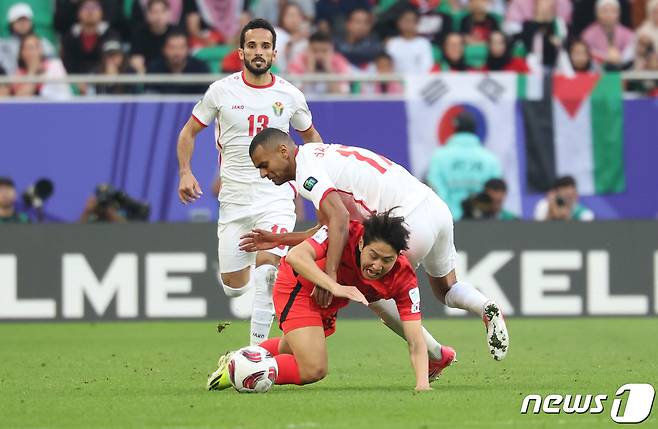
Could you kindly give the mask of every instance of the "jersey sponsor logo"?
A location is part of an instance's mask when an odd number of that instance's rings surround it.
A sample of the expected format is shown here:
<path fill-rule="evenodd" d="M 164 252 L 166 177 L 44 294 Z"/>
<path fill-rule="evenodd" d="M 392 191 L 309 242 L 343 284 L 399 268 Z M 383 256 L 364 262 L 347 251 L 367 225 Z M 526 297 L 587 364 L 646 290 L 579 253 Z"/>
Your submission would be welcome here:
<path fill-rule="evenodd" d="M 317 183 L 318 181 L 317 179 L 311 176 L 307 178 L 303 184 L 304 189 L 305 189 L 310 192 Z"/>
<path fill-rule="evenodd" d="M 281 116 L 284 110 L 284 105 L 282 102 L 278 101 L 271 105 L 276 116 Z"/>
<path fill-rule="evenodd" d="M 232 105 L 232 110 L 242 110 L 246 107 L 243 105 Z"/>

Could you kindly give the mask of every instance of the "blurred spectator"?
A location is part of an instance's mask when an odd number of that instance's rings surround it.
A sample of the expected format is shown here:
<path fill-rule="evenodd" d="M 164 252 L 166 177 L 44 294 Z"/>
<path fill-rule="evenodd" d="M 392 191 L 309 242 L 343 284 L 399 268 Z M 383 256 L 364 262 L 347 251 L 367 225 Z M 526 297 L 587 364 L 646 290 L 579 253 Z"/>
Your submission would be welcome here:
<path fill-rule="evenodd" d="M 281 22 L 283 13 L 283 11 L 288 4 L 294 4 L 300 7 L 304 16 L 308 17 L 311 21 L 315 16 L 315 6 L 316 0 L 262 0 L 246 0 L 244 1 L 250 5 L 248 9 L 252 16 L 256 16 L 267 20 L 272 23 Z"/>
<path fill-rule="evenodd" d="M 484 192 L 469 195 L 469 196 L 461 202 L 462 215 L 461 220 L 482 220 L 495 219 L 494 202 L 490 195 Z"/>
<path fill-rule="evenodd" d="M 442 45 L 446 35 L 453 30 L 453 20 L 451 15 L 441 8 L 442 0 L 412 0 L 408 2 L 418 9 L 419 14 L 419 18 L 417 30 L 420 35 L 428 39 L 434 44 L 438 46 Z M 458 0 L 453 2 L 449 7 L 452 14 L 457 13 L 459 8 L 461 8 L 461 2 Z M 451 4 L 447 0 L 444 4 Z M 460 6 L 455 6 L 456 2 Z"/>
<path fill-rule="evenodd" d="M 442 46 L 442 52 L 441 71 L 464 71 L 468 69 L 464 59 L 464 41 L 463 36 L 459 33 L 449 33 L 446 37 Z"/>
<path fill-rule="evenodd" d="M 149 0 L 147 5 L 146 18 L 146 22 L 135 27 L 131 39 L 130 65 L 139 73 L 144 73 L 148 64 L 152 61 L 161 56 L 167 33 L 174 28 L 169 22 L 170 10 L 168 0 Z"/>
<path fill-rule="evenodd" d="M 80 0 L 55 0 L 54 28 L 60 35 L 64 36 L 68 34 L 76 23 Z M 125 17 L 123 7 L 123 1 L 111 0 L 100 0 L 104 19 L 110 26 L 114 30 L 120 33 L 122 39 L 127 39 L 129 34 L 129 30 L 128 22 Z"/>
<path fill-rule="evenodd" d="M 101 48 L 105 40 L 112 38 L 118 38 L 118 34 L 111 30 L 108 24 L 103 21 L 103 14 L 99 0 L 81 0 L 79 4 L 78 13 L 78 23 L 74 25 L 69 34 L 64 37 L 62 43 L 62 58 L 65 66 L 68 73 L 75 74 L 91 73 L 97 67 L 100 62 L 102 54 Z"/>
<path fill-rule="evenodd" d="M 302 8 L 297 3 L 289 2 L 282 8 L 280 16 L 279 26 L 275 27 L 277 38 L 277 48 L 276 64 L 280 71 L 286 72 L 289 62 L 307 49 L 308 45 L 308 38 L 310 35 L 310 23 Z"/>
<path fill-rule="evenodd" d="M 507 195 L 507 183 L 502 179 L 498 178 L 494 178 L 488 180 L 484 185 L 484 193 L 488 195 L 491 199 L 492 205 L 492 217 L 499 220 L 515 220 L 519 218 L 512 213 L 503 208 L 504 202 Z"/>
<path fill-rule="evenodd" d="M 460 219 L 462 215 L 462 201 L 470 195 L 481 191 L 486 181 L 492 178 L 501 177 L 501 167 L 500 163 L 493 153 L 483 147 L 476 133 L 476 121 L 471 113 L 464 111 L 455 118 L 455 134 L 449 138 L 445 145 L 435 150 L 432 156 L 427 177 L 427 182 L 446 203 L 450 209 L 455 219 Z"/>
<path fill-rule="evenodd" d="M 524 59 L 512 56 L 512 50 L 508 38 L 500 31 L 494 31 L 489 35 L 487 59 L 482 71 L 510 71 L 520 73 L 528 73 L 529 69 Z"/>
<path fill-rule="evenodd" d="M 573 4 L 572 24 L 571 28 L 573 36 L 582 37 L 582 32 L 595 21 L 596 4 L 598 0 L 572 0 Z M 627 27 L 631 27 L 631 2 L 633 2 L 634 7 L 637 0 L 619 0 L 621 12 L 621 23 Z"/>
<path fill-rule="evenodd" d="M 185 27 L 189 37 L 190 50 L 193 52 L 201 48 L 218 44 L 223 43 L 237 34 L 241 28 L 239 24 L 239 18 L 240 14 L 243 9 L 243 0 L 184 0 L 184 15 Z"/>
<path fill-rule="evenodd" d="M 418 11 L 414 9 L 407 9 L 398 17 L 397 25 L 400 35 L 389 39 L 386 45 L 386 51 L 393 59 L 395 71 L 399 73 L 413 73 L 420 74 L 429 72 L 432 68 L 433 64 L 433 56 L 431 44 L 427 39 L 418 35 L 417 28 L 419 17 Z"/>
<path fill-rule="evenodd" d="M 344 75 L 350 74 L 350 66 L 348 61 L 341 55 L 334 50 L 334 46 L 331 38 L 328 33 L 318 32 L 310 36 L 308 49 L 293 60 L 288 66 L 290 74 L 322 73 Z M 344 94 L 349 92 L 351 86 L 346 82 L 317 82 L 304 85 L 303 91 L 317 94 L 338 93 Z"/>
<path fill-rule="evenodd" d="M 366 9 L 354 9 L 350 13 L 345 26 L 345 36 L 336 38 L 336 50 L 342 54 L 356 68 L 363 69 L 371 63 L 383 48 L 380 42 L 371 34 L 373 17 L 370 11 Z"/>
<path fill-rule="evenodd" d="M 389 82 L 368 82 L 362 84 L 362 93 L 367 94 L 394 94 L 399 95 L 404 94 L 404 87 L 400 81 L 391 81 Z M 375 68 L 377 74 L 390 74 L 394 73 L 393 60 L 391 56 L 384 52 L 380 52 L 374 60 Z"/>
<path fill-rule="evenodd" d="M 123 223 L 129 221 L 148 221 L 150 214 L 150 205 L 146 202 L 139 201 L 134 199 L 124 192 L 116 189 L 112 186 L 108 184 L 101 184 L 96 187 L 94 195 L 90 196 L 87 200 L 83 211 L 79 220 L 80 223 L 97 223 L 101 222 L 116 223 Z"/>
<path fill-rule="evenodd" d="M 633 66 L 633 70 L 638 71 L 658 71 L 658 55 L 651 39 L 649 35 L 645 34 L 640 34 L 637 39 L 635 57 Z M 644 80 L 632 80 L 628 82 L 627 87 L 629 91 L 639 92 L 646 95 L 653 96 L 658 95 L 658 80 L 646 79 Z"/>
<path fill-rule="evenodd" d="M 623 69 L 632 62 L 634 53 L 635 37 L 633 32 L 619 23 L 620 9 L 618 0 L 598 0 L 596 4 L 596 11 L 597 21 L 589 26 L 582 34 L 582 38 L 589 47 L 595 62 L 602 65 L 606 70 L 616 70 Z"/>
<path fill-rule="evenodd" d="M 141 27 L 148 23 L 148 11 L 153 0 L 133 0 L 130 21 L 131 28 L 136 28 Z M 177 27 L 181 25 L 184 12 L 185 9 L 184 4 L 186 0 L 165 0 L 166 4 L 167 16 L 166 21 L 173 26 Z"/>
<path fill-rule="evenodd" d="M 0 84 L 0 98 L 10 96 L 11 94 L 9 85 L 4 84 Z M 6 76 L 6 72 L 2 66 L 0 64 L 0 77 Z"/>
<path fill-rule="evenodd" d="M 150 63 L 147 70 L 148 74 L 190 74 L 209 73 L 209 70 L 205 62 L 190 56 L 187 38 L 184 32 L 177 30 L 172 30 L 167 35 L 163 49 L 163 56 Z M 151 84 L 147 86 L 147 91 L 164 94 L 203 94 L 207 88 L 207 84 L 181 84 L 159 83 L 157 84 Z"/>
<path fill-rule="evenodd" d="M 360 8 L 370 10 L 371 6 L 369 0 L 317 0 L 316 5 L 316 10 L 315 21 L 318 31 L 328 33 L 335 37 L 339 37 L 343 35 L 346 18 L 352 10 Z"/>
<path fill-rule="evenodd" d="M 536 204 L 534 212 L 534 219 L 538 221 L 555 220 L 569 220 L 590 221 L 594 219 L 594 213 L 590 210 L 578 202 L 578 195 L 576 181 L 571 175 L 558 178 L 545 197 Z"/>
<path fill-rule="evenodd" d="M 234 73 L 242 70 L 243 63 L 239 56 L 238 47 L 240 43 L 240 34 L 239 32 L 229 40 L 229 44 L 237 47 L 223 58 L 219 68 L 224 73 Z M 239 28 L 241 29 L 254 18 L 248 10 L 245 10 L 241 12 L 239 20 Z M 276 49 L 278 51 L 280 44 L 279 46 L 278 32 L 277 34 Z M 278 52 L 277 53 L 277 63 L 278 61 Z"/>
<path fill-rule="evenodd" d="M 642 25 L 638 28 L 637 33 L 638 37 L 645 36 L 649 37 L 652 42 L 654 48 L 658 47 L 658 0 L 650 0 L 647 4 L 646 8 L 647 12 L 647 18 Z"/>
<path fill-rule="evenodd" d="M 16 210 L 16 192 L 13 180 L 7 177 L 0 177 L 0 224 L 11 223 L 20 223 L 24 224 L 30 222 L 29 218 L 27 215 Z"/>
<path fill-rule="evenodd" d="M 538 0 L 511 0 L 509 4 L 505 18 L 505 31 L 509 34 L 521 33 L 524 21 L 531 21 L 537 18 L 537 10 L 540 6 Z M 567 24 L 571 24 L 573 6 L 571 0 L 556 0 L 554 15 L 560 18 Z M 540 14 L 545 14 L 545 12 Z"/>
<path fill-rule="evenodd" d="M 579 39 L 574 39 L 569 46 L 569 57 L 571 66 L 574 72 L 579 73 L 590 72 L 594 71 L 591 56 L 588 45 Z"/>
<path fill-rule="evenodd" d="M 66 77 L 66 72 L 60 58 L 46 58 L 43 53 L 40 39 L 37 35 L 31 34 L 23 38 L 19 49 L 18 64 L 18 68 L 14 75 L 18 77 L 27 76 L 42 76 L 52 78 L 57 78 Z M 41 96 L 45 98 L 56 99 L 64 99 L 69 98 L 72 94 L 69 84 L 53 83 L 16 83 L 12 85 L 12 93 L 16 96 L 26 97 L 31 96 Z"/>
<path fill-rule="evenodd" d="M 27 3 L 16 3 L 8 9 L 7 16 L 7 22 L 9 26 L 9 36 L 0 40 L 0 64 L 8 74 L 12 75 L 16 71 L 19 48 L 21 41 L 26 35 L 34 33 L 33 16 L 32 8 Z M 55 48 L 48 39 L 41 37 L 41 44 L 43 52 L 46 57 L 57 57 Z"/>
<path fill-rule="evenodd" d="M 567 35 L 566 25 L 564 21 L 560 16 L 556 15 L 556 0 L 536 0 L 535 15 L 533 18 L 524 21 L 522 25 L 521 38 L 528 53 L 533 56 L 527 59 L 531 64 L 530 69 L 545 67 L 551 69 L 556 66 L 563 41 Z"/>
<path fill-rule="evenodd" d="M 479 43 L 484 43 L 488 41 L 491 32 L 499 30 L 499 25 L 494 15 L 489 12 L 490 0 L 469 0 L 468 6 L 469 12 L 462 19 L 460 25 L 460 33 L 465 36 L 466 44 Z"/>
<path fill-rule="evenodd" d="M 126 56 L 121 47 L 121 41 L 110 39 L 103 44 L 102 51 L 103 52 L 101 64 L 95 72 L 98 74 L 114 76 L 122 74 L 135 74 L 136 70 L 128 64 Z M 137 92 L 137 85 L 116 83 L 118 84 L 97 84 L 94 91 L 98 94 L 133 94 Z"/>

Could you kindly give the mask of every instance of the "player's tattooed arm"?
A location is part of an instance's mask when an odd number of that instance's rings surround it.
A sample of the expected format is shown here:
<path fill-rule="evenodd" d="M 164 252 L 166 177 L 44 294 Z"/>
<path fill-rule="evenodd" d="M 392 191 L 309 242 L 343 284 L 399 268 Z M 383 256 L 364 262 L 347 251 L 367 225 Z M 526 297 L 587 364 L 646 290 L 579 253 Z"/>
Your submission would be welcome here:
<path fill-rule="evenodd" d="M 311 126 L 308 130 L 304 131 L 298 131 L 304 143 L 321 143 L 323 142 L 322 138 L 318 132 L 314 127 L 312 124 Z"/>
<path fill-rule="evenodd" d="M 184 126 L 179 135 L 177 147 L 177 154 L 179 166 L 179 176 L 180 178 L 178 191 L 181 202 L 187 204 L 192 202 L 200 197 L 203 193 L 197 180 L 192 173 L 191 164 L 192 155 L 194 150 L 194 143 L 196 135 L 205 128 L 192 117 L 188 121 Z"/>
<path fill-rule="evenodd" d="M 304 278 L 321 288 L 330 292 L 333 296 L 345 298 L 368 305 L 368 302 L 364 295 L 355 286 L 346 286 L 338 284 L 335 280 L 327 275 L 316 263 L 316 253 L 312 245 L 307 242 L 303 242 L 290 250 L 286 257 L 286 261 L 293 269 L 296 272 Z"/>
<path fill-rule="evenodd" d="M 426 345 L 423 334 L 421 320 L 414 321 L 402 321 L 403 330 L 408 343 L 410 359 L 412 364 L 416 378 L 416 385 L 415 390 L 420 391 L 431 390 L 428 379 L 428 354 Z"/>

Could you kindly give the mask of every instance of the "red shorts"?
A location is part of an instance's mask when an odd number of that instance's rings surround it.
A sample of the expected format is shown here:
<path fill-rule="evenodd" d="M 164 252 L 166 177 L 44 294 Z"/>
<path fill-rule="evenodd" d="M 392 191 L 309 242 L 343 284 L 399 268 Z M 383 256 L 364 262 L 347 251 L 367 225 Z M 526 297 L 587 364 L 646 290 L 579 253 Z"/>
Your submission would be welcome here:
<path fill-rule="evenodd" d="M 348 299 L 334 297 L 329 307 L 324 309 L 318 306 L 311 295 L 314 285 L 307 280 L 295 274 L 287 263 L 283 262 L 279 268 L 277 279 L 273 288 L 273 301 L 280 328 L 284 334 L 299 328 L 311 326 L 320 326 L 324 328 L 325 337 L 329 336 L 335 332 L 335 326 L 337 311 L 348 304 Z"/>

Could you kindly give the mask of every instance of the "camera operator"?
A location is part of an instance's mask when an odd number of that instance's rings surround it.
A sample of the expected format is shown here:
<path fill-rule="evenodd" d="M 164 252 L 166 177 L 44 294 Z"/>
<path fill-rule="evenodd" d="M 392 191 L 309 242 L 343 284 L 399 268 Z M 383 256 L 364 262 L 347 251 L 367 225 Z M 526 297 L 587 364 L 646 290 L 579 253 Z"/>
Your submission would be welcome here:
<path fill-rule="evenodd" d="M 84 210 L 79 219 L 79 223 L 121 223 L 131 221 L 147 221 L 150 213 L 150 209 L 149 205 L 133 199 L 123 192 L 115 189 L 110 185 L 102 184 L 95 189 L 95 195 L 89 197 L 86 203 Z"/>
<path fill-rule="evenodd" d="M 16 193 L 14 181 L 7 177 L 0 177 L 0 224 L 9 223 L 18 223 L 23 224 L 30 223 L 29 217 L 25 214 L 16 210 Z"/>
<path fill-rule="evenodd" d="M 564 176 L 557 179 L 545 198 L 539 201 L 535 207 L 534 214 L 534 219 L 539 221 L 554 220 L 566 220 L 589 221 L 593 220 L 595 216 L 593 212 L 578 202 L 578 193 L 575 179 L 571 176 Z"/>
<path fill-rule="evenodd" d="M 472 194 L 461 202 L 462 214 L 462 220 L 493 220 L 496 216 L 496 205 L 494 199 L 484 191 L 476 194 Z"/>

